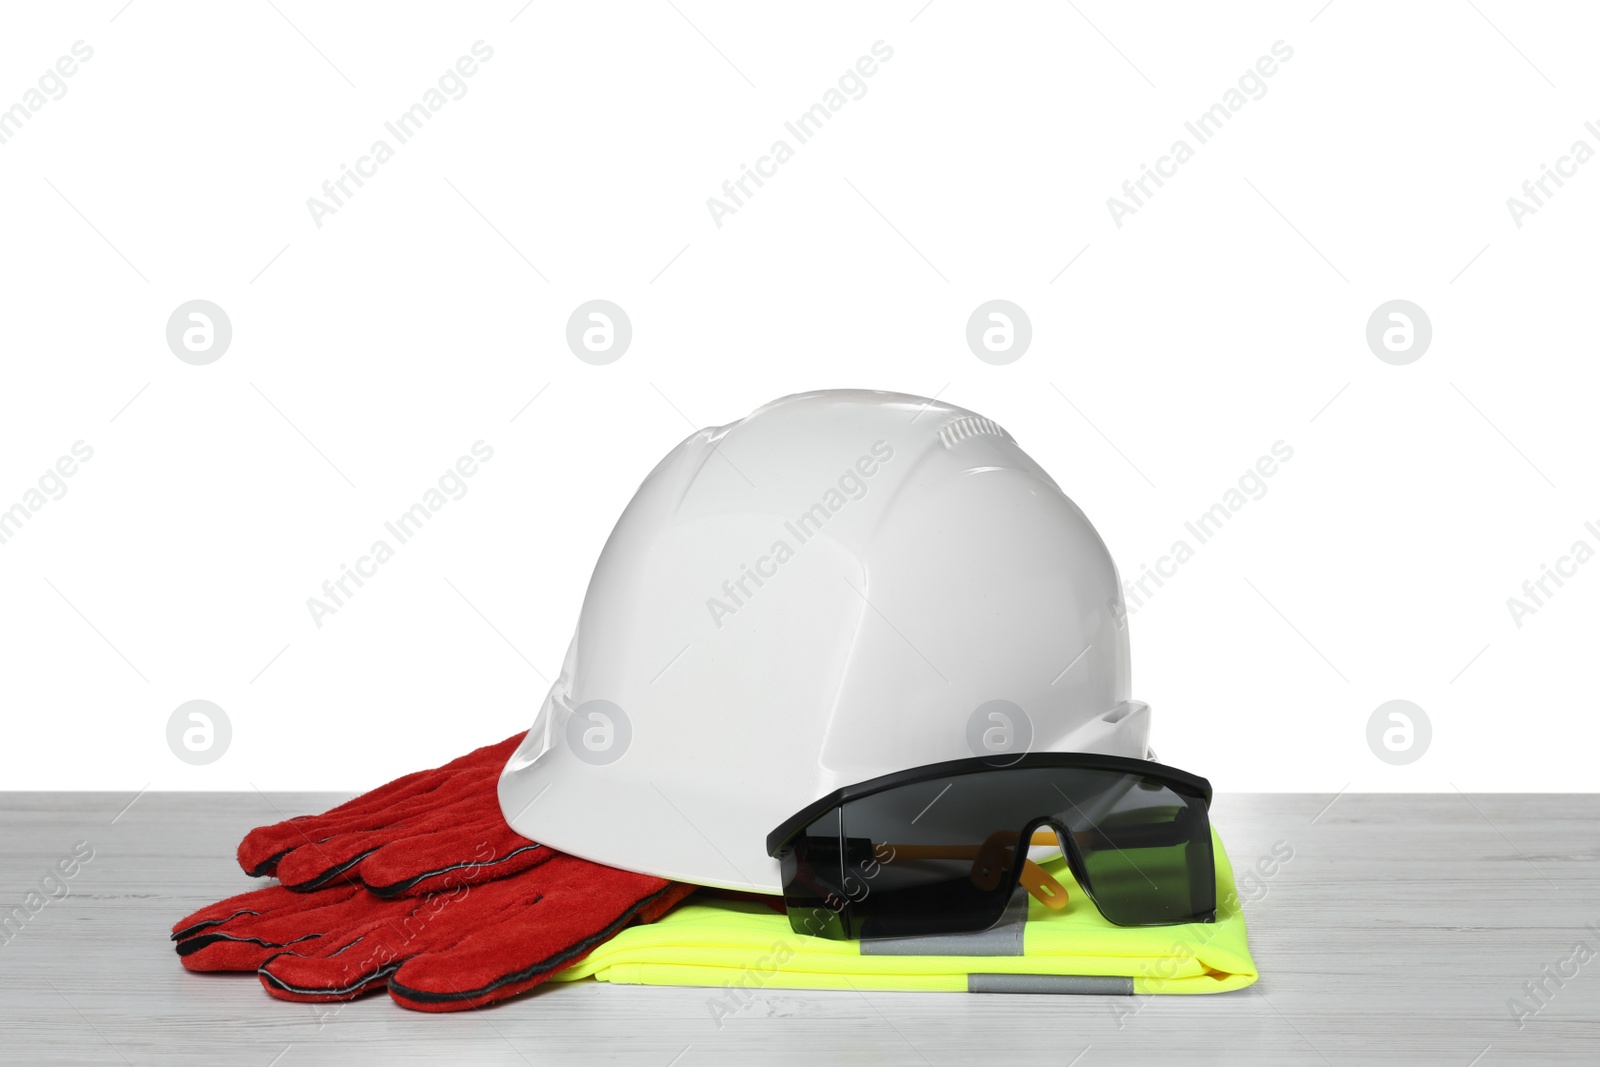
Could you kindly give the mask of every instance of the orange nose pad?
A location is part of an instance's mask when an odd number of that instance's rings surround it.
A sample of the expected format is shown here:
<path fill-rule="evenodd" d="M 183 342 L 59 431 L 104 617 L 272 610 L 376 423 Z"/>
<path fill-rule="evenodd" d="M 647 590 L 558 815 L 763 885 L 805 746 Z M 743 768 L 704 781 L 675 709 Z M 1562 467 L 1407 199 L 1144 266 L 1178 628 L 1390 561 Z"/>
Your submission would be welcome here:
<path fill-rule="evenodd" d="M 1027 860 L 1021 876 L 1021 883 L 1033 897 L 1050 910 L 1061 910 L 1068 905 L 1068 892 L 1066 887 L 1033 861 Z"/>

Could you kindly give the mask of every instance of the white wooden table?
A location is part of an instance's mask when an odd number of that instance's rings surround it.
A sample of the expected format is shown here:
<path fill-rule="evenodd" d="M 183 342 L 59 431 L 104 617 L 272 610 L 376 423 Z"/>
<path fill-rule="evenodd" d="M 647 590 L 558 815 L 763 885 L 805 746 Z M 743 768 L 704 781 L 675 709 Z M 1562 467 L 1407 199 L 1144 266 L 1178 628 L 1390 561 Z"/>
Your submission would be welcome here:
<path fill-rule="evenodd" d="M 95 854 L 67 884 L 68 894 L 0 932 L 0 1063 L 347 1065 L 357 1062 L 509 1064 L 865 1064 L 1293 1064 L 1398 1062 L 1487 1067 L 1505 1063 L 1600 1063 L 1600 956 L 1562 977 L 1579 941 L 1600 952 L 1600 795 L 1223 795 L 1212 810 L 1239 876 L 1261 981 L 1240 992 L 1198 998 L 761 991 L 747 1008 L 717 1026 L 705 990 L 578 983 L 548 988 L 485 1010 L 435 1016 L 404 1011 L 381 994 L 337 1008 L 289 1004 L 267 998 L 254 976 L 192 975 L 182 969 L 165 935 L 174 921 L 199 906 L 255 885 L 234 866 L 233 849 L 247 828 L 292 813 L 320 811 L 343 798 L 331 795 L 183 794 L 130 794 L 0 793 L 0 919 L 83 840 Z M 1251 882 L 1245 871 L 1281 841 L 1294 855 L 1271 877 Z M 1507 1004 L 1513 997 L 1540 1009 L 1517 1025 Z M 1543 979 L 1543 1007 L 1524 986 Z"/>

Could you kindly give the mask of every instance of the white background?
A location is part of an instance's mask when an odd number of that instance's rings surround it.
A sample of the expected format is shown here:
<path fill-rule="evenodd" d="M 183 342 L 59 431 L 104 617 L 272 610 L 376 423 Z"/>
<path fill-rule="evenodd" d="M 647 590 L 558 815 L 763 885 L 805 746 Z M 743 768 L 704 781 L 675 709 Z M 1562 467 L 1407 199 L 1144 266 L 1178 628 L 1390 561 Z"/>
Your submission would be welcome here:
<path fill-rule="evenodd" d="M 999 420 L 1089 514 L 1128 578 L 1155 559 L 1280 439 L 1295 457 L 1131 619 L 1136 696 L 1153 704 L 1156 751 L 1227 790 L 1583 790 L 1593 786 L 1597 561 L 1516 626 L 1505 603 L 1600 521 L 1594 464 L 1594 244 L 1600 161 L 1588 164 L 1519 229 L 1505 202 L 1600 120 L 1593 16 L 1502 3 L 1171 5 L 933 3 L 758 5 L 656 0 L 626 4 L 328 5 L 109 2 L 7 8 L 0 37 L 0 108 L 14 105 L 80 39 L 94 56 L 0 148 L 0 510 L 16 503 L 80 439 L 94 455 L 0 550 L 0 787 L 79 789 L 359 789 L 525 729 L 561 659 L 599 546 L 644 473 L 693 427 L 732 421 L 774 396 L 851 386 L 935 395 Z M 305 603 L 481 438 L 495 455 L 433 521 L 320 629 Z M 465 88 L 319 229 L 305 206 L 480 39 L 494 50 Z M 720 229 L 705 205 L 881 39 L 894 57 Z M 1105 202 L 1158 157 L 1280 39 L 1294 56 L 1143 208 L 1116 227 Z M 618 363 L 591 367 L 566 349 L 565 322 L 577 304 L 599 296 L 627 309 L 635 340 Z M 1033 346 L 1010 366 L 981 363 L 964 343 L 968 314 L 992 297 L 1016 301 L 1032 317 Z M 1366 347 L 1367 316 L 1395 297 L 1425 308 L 1435 339 L 1417 363 L 1389 366 Z M 167 750 L 168 715 L 196 697 L 226 709 L 234 740 L 218 762 L 193 768 Z M 227 310 L 232 347 L 209 367 L 181 363 L 165 344 L 167 316 L 196 297 Z M 1367 750 L 1368 715 L 1396 697 L 1426 709 L 1434 740 L 1421 760 L 1395 768 Z"/>

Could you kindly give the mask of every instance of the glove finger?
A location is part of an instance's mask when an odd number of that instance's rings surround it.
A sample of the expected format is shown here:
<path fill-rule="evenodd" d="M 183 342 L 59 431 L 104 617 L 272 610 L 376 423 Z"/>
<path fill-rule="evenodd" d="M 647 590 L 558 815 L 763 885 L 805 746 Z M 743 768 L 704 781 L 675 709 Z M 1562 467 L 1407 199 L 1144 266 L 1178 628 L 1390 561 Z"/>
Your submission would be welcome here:
<path fill-rule="evenodd" d="M 449 786 L 452 795 L 482 793 L 494 796 L 493 784 L 505 762 L 520 743 L 523 733 L 493 745 L 482 747 L 439 768 L 411 773 L 356 797 L 320 815 L 302 816 L 253 829 L 241 842 L 236 855 L 242 868 L 254 877 L 272 874 L 286 854 L 312 843 L 319 843 L 340 834 L 375 830 L 439 807 L 438 790 Z M 468 785 L 482 781 L 482 790 Z"/>
<path fill-rule="evenodd" d="M 360 884 L 361 879 L 351 871 L 366 857 L 394 837 L 391 831 L 340 834 L 291 849 L 281 855 L 273 870 L 284 887 L 296 892 L 309 892 L 335 884 Z"/>
<path fill-rule="evenodd" d="M 416 896 L 508 877 L 521 873 L 550 859 L 553 851 L 518 834 L 507 825 L 496 807 L 491 816 L 480 818 L 477 822 L 402 838 L 377 849 L 360 862 L 358 869 L 361 879 L 373 893 L 383 897 Z"/>
<path fill-rule="evenodd" d="M 247 834 L 238 847 L 237 858 L 244 872 L 256 877 L 275 873 L 280 862 L 287 856 L 299 850 L 317 845 L 340 835 L 378 830 L 438 806 L 436 792 L 447 783 L 433 770 L 411 775 L 404 789 L 386 792 L 384 799 L 372 800 L 370 794 L 364 794 L 349 803 L 362 803 L 361 807 L 344 810 L 336 809 L 322 815 L 302 816 L 255 828 Z"/>
<path fill-rule="evenodd" d="M 258 892 L 260 899 L 246 902 L 236 897 L 213 906 L 212 915 L 195 921 L 183 920 L 172 936 L 183 967 L 192 971 L 254 971 L 263 961 L 286 947 L 314 941 L 332 932 L 373 919 L 375 909 L 385 906 L 356 887 L 339 887 L 317 894 L 296 894 L 275 886 Z M 236 901 L 243 905 L 224 915 L 221 907 Z"/>
<path fill-rule="evenodd" d="M 605 867 L 557 854 L 535 872 L 507 881 L 489 883 L 469 891 L 460 907 L 477 913 L 475 923 L 456 923 L 388 975 L 388 992 L 398 1004 L 416 1010 L 439 1012 L 472 1008 L 524 992 L 583 959 L 593 949 L 642 915 L 657 918 L 695 888 Z M 536 897 L 523 896 L 508 908 L 494 896 L 497 886 L 537 883 L 541 893 Z"/>
<path fill-rule="evenodd" d="M 172 940 L 181 940 L 209 928 L 240 917 L 269 913 L 290 903 L 294 896 L 277 885 L 262 889 L 256 889 L 232 896 L 197 910 L 174 924 L 171 934 Z"/>
<path fill-rule="evenodd" d="M 381 828 L 340 833 L 294 848 L 282 855 L 275 869 L 280 882 L 298 891 L 311 891 L 339 879 L 365 881 L 361 870 L 367 857 L 385 846 L 401 844 L 416 837 L 443 832 L 447 834 L 440 842 L 449 852 L 454 841 L 452 863 L 473 859 L 482 832 L 477 827 L 505 823 L 492 790 L 487 795 L 471 794 L 449 802 L 432 800 L 411 810 L 394 813 L 394 822 Z"/>
<path fill-rule="evenodd" d="M 382 911 L 369 921 L 352 925 L 335 937 L 309 942 L 267 956 L 256 970 L 266 992 L 279 999 L 311 1002 L 349 1000 L 383 988 L 387 978 L 406 957 L 420 950 L 423 940 L 437 927 L 440 914 L 466 897 L 462 894 L 439 894 L 426 898 L 404 898 L 382 902 L 363 892 Z"/>

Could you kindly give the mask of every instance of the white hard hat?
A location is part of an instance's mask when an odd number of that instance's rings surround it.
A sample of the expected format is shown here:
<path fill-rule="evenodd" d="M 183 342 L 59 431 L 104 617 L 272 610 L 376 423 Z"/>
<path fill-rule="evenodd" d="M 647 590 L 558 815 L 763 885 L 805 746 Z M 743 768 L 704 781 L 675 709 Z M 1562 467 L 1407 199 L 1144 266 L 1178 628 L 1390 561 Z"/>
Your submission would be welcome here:
<path fill-rule="evenodd" d="M 499 779 L 500 806 L 513 829 L 554 849 L 618 868 L 709 886 L 778 893 L 780 864 L 766 854 L 766 834 L 806 804 L 844 785 L 943 760 L 1034 751 L 1080 751 L 1146 758 L 1149 708 L 1129 699 L 1130 667 L 1120 581 L 1108 551 L 1086 517 L 994 421 L 942 402 L 878 391 L 824 391 L 785 397 L 728 426 L 701 430 L 682 442 L 647 477 L 619 520 L 597 563 L 565 662 L 529 733 Z"/>

